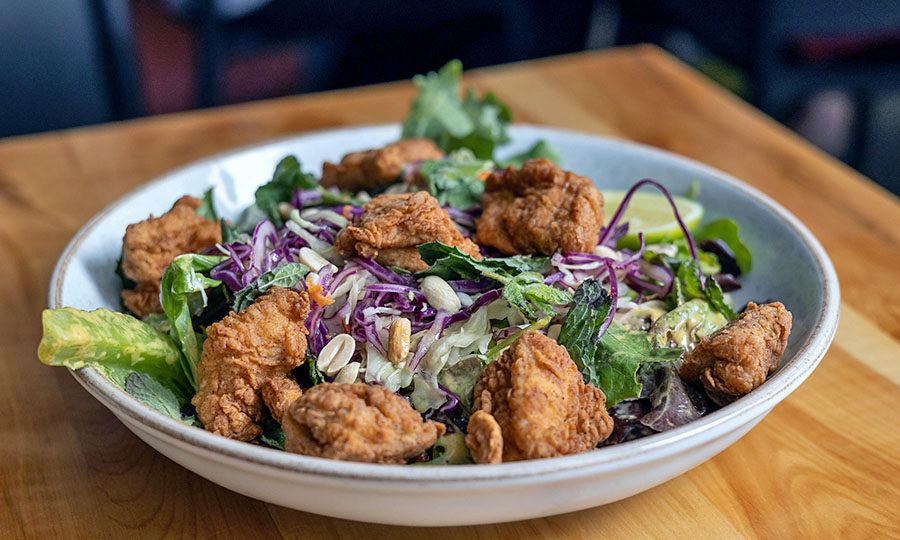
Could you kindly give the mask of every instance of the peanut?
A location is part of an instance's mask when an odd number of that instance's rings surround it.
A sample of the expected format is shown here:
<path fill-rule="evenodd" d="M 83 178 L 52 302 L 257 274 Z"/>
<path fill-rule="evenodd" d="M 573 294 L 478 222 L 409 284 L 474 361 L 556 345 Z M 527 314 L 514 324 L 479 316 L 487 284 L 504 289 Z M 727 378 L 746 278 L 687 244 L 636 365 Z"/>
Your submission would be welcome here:
<path fill-rule="evenodd" d="M 335 375 L 348 364 L 355 351 L 356 343 L 354 339 L 348 334 L 339 334 L 334 337 L 323 347 L 318 356 L 316 363 L 317 368 L 328 375 Z"/>
<path fill-rule="evenodd" d="M 436 309 L 443 309 L 451 313 L 458 312 L 461 308 L 461 301 L 452 288 L 445 280 L 438 276 L 426 276 L 419 287 L 421 291 L 430 305 Z"/>
<path fill-rule="evenodd" d="M 387 352 L 388 360 L 396 366 L 405 361 L 410 349 L 410 344 L 411 326 L 409 320 L 403 317 L 399 317 L 393 321 L 390 328 Z"/>

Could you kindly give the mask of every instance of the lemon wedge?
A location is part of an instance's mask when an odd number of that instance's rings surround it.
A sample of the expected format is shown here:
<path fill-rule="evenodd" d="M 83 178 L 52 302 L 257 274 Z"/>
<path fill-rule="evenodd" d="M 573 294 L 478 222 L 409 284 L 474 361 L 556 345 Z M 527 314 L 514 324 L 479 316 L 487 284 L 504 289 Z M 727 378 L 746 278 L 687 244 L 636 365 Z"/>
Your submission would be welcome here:
<path fill-rule="evenodd" d="M 637 233 L 643 232 L 646 244 L 658 243 L 677 239 L 684 236 L 666 197 L 660 193 L 637 192 L 632 197 L 619 224 L 629 223 L 628 234 L 617 243 L 619 248 L 637 249 L 639 245 Z M 689 229 L 693 229 L 701 220 L 704 212 L 703 206 L 693 200 L 673 195 L 676 207 L 682 219 Z M 608 190 L 601 192 L 604 198 L 604 212 L 607 222 L 615 214 L 625 195 L 625 191 Z"/>

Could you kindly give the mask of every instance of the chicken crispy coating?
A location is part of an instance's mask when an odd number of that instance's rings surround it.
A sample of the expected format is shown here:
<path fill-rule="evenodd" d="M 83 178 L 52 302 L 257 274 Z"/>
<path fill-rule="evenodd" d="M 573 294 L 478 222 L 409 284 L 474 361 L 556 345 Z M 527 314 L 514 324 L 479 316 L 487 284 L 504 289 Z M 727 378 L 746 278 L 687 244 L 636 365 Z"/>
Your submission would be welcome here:
<path fill-rule="evenodd" d="M 292 369 L 304 363 L 307 345 L 304 322 L 309 312 L 308 294 L 278 287 L 274 287 L 237 315 L 233 313 L 207 328 L 208 337 L 204 344 L 198 371 L 198 391 L 192 400 L 200 420 L 208 431 L 227 437 L 244 441 L 253 440 L 261 431 L 258 422 L 262 419 L 263 406 L 262 393 L 265 389 L 273 416 L 277 415 L 283 399 L 289 398 L 281 394 L 290 390 L 290 383 L 283 382 Z"/>
<path fill-rule="evenodd" d="M 459 232 L 445 209 L 441 208 L 437 200 L 425 191 L 414 193 L 380 195 L 363 206 L 364 212 L 356 221 L 341 232 L 336 239 L 335 246 L 338 252 L 346 256 L 356 253 L 364 257 L 372 258 L 384 265 L 400 267 L 414 272 L 428 269 L 427 265 L 421 258 L 415 246 L 429 242 L 436 241 L 455 247 L 477 259 L 483 258 L 476 244 Z"/>
<path fill-rule="evenodd" d="M 392 181 L 402 174 L 406 164 L 419 161 L 442 159 L 443 153 L 431 140 L 423 138 L 401 140 L 378 149 L 349 153 L 343 157 L 340 164 L 324 162 L 321 183 L 324 187 L 336 187 L 354 192 L 376 188 L 381 185 Z"/>
<path fill-rule="evenodd" d="M 185 196 L 177 201 L 169 211 L 157 218 L 151 217 L 143 221 L 127 226 L 123 241 L 122 270 L 127 277 L 137 283 L 136 289 L 122 292 L 123 304 L 140 318 L 152 313 L 162 313 L 162 308 L 159 301 L 160 281 L 165 269 L 176 256 L 186 253 L 199 252 L 221 241 L 220 226 L 218 222 L 200 217 L 195 212 L 202 204 L 198 198 Z"/>
<path fill-rule="evenodd" d="M 755 389 L 765 381 L 768 375 L 774 372 L 786 346 L 792 325 L 792 314 L 779 302 L 761 305 L 750 302 L 741 316 L 709 336 L 703 338 L 693 351 L 687 353 L 680 371 L 685 380 L 700 380 L 710 397 L 719 404 L 724 404 Z"/>
<path fill-rule="evenodd" d="M 493 463 L 552 457 L 583 452 L 594 448 L 609 436 L 614 423 L 606 411 L 604 392 L 586 383 L 565 348 L 541 333 L 532 331 L 522 335 L 502 354 L 500 359 L 488 365 L 481 374 L 475 387 L 474 413 L 470 420 L 466 442 L 476 463 Z"/>
<path fill-rule="evenodd" d="M 265 380 L 262 384 L 260 389 L 262 398 L 272 417 L 280 424 L 287 410 L 302 394 L 302 390 L 296 380 L 284 377 L 274 377 Z"/>
<path fill-rule="evenodd" d="M 533 159 L 525 162 L 519 170 L 509 166 L 505 171 L 497 171 L 488 176 L 482 198 L 483 213 L 477 224 L 477 235 L 479 243 L 495 247 L 506 255 L 523 254 L 539 254 L 550 255 L 556 252 L 586 252 L 597 243 L 603 220 L 603 198 L 591 180 L 562 169 L 545 159 Z"/>
<path fill-rule="evenodd" d="M 339 460 L 376 463 L 402 464 L 431 447 L 445 430 L 444 424 L 430 420 L 425 422 L 406 400 L 380 385 L 321 383 L 308 390 L 289 408 L 283 424 L 286 437 L 285 449 L 290 452 Z"/>

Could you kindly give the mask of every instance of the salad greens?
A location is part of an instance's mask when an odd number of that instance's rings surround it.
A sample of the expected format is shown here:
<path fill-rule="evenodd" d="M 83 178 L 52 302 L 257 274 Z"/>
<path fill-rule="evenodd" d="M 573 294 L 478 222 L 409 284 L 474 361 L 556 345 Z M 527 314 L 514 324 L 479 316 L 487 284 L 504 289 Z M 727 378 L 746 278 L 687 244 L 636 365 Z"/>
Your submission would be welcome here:
<path fill-rule="evenodd" d="M 43 336 L 38 348 L 38 357 L 44 364 L 75 369 L 91 366 L 99 369 L 120 386 L 124 388 L 129 374 L 136 372 L 148 375 L 167 387 L 183 401 L 193 395 L 193 388 L 184 371 L 179 348 L 171 339 L 144 322 L 126 314 L 100 309 L 88 312 L 70 308 L 44 310 L 42 317 Z"/>
<path fill-rule="evenodd" d="M 414 77 L 413 82 L 419 89 L 403 126 L 402 138 L 425 137 L 432 139 L 443 150 L 448 153 L 461 148 L 468 148 L 479 159 L 491 159 L 496 146 L 509 141 L 507 127 L 511 120 L 509 109 L 497 99 L 493 93 L 488 93 L 479 100 L 472 89 L 467 92 L 464 99 L 460 99 L 462 67 L 460 60 L 452 60 L 438 71 Z"/>
<path fill-rule="evenodd" d="M 736 262 L 742 273 L 749 273 L 752 267 L 752 255 L 749 249 L 740 237 L 738 224 L 733 220 L 729 218 L 723 218 L 699 226 L 694 233 L 694 237 L 699 241 L 712 239 L 721 240 L 728 246 L 734 255 Z"/>
<path fill-rule="evenodd" d="M 460 279 L 477 280 L 485 278 L 493 279 L 503 285 L 502 294 L 510 304 L 518 309 L 529 319 L 535 319 L 540 314 L 553 314 L 553 305 L 567 304 L 572 298 L 566 291 L 544 284 L 544 276 L 536 271 L 547 264 L 546 258 L 520 256 L 501 258 L 486 258 L 479 261 L 455 247 L 447 246 L 436 241 L 418 246 L 420 254 L 425 262 L 430 265 L 428 269 L 417 273 L 416 278 L 434 274 L 445 279 Z"/>
<path fill-rule="evenodd" d="M 585 280 L 577 289 L 570 309 L 562 326 L 558 340 L 569 352 L 588 382 L 601 389 L 606 396 L 608 406 L 612 406 L 623 400 L 640 396 L 642 385 L 637 376 L 638 369 L 645 363 L 677 360 L 683 353 L 682 348 L 652 348 L 645 332 L 632 332 L 614 321 L 601 336 L 601 329 L 612 307 L 610 294 L 595 280 Z"/>
<path fill-rule="evenodd" d="M 198 337 L 193 325 L 192 316 L 198 315 L 207 305 L 207 289 L 218 287 L 222 282 L 208 277 L 208 272 L 217 264 L 224 261 L 227 257 L 195 254 L 187 254 L 176 257 L 164 272 L 161 282 L 161 301 L 164 311 L 172 326 L 171 337 L 179 346 L 183 353 L 185 374 L 193 388 L 197 387 L 197 367 L 201 356 L 202 336 Z"/>
<path fill-rule="evenodd" d="M 134 371 L 126 377 L 124 388 L 126 392 L 150 407 L 170 417 L 189 425 L 194 425 L 197 417 L 193 414 L 186 415 L 182 411 L 187 401 L 183 395 L 180 399 L 170 386 L 166 386 L 153 377 L 145 373 Z"/>
<path fill-rule="evenodd" d="M 213 188 L 209 188 L 204 193 L 201 199 L 201 206 L 194 212 L 199 216 L 216 222 L 219 218 L 213 204 L 212 194 L 213 192 Z"/>
<path fill-rule="evenodd" d="M 520 167 L 528 160 L 542 158 L 547 159 L 558 165 L 562 165 L 562 160 L 558 150 L 545 140 L 541 139 L 530 148 L 524 152 L 503 160 L 498 163 L 498 168 L 505 168 L 509 166 Z"/>
<path fill-rule="evenodd" d="M 435 197 L 442 206 L 449 206 L 462 210 L 467 210 L 480 204 L 481 196 L 484 189 L 484 182 L 480 176 L 493 169 L 493 161 L 477 159 L 469 150 L 459 150 L 452 153 L 447 159 L 438 161 L 426 161 L 420 166 L 419 173 L 423 178 L 427 191 Z"/>
<path fill-rule="evenodd" d="M 632 188 L 587 253 L 557 253 L 547 256 L 472 257 L 455 247 L 432 241 L 415 246 L 428 269 L 414 273 L 357 255 L 345 257 L 335 249 L 335 238 L 360 214 L 371 193 L 351 194 L 321 187 L 315 174 L 305 173 L 295 155 L 279 161 L 270 181 L 255 190 L 255 205 L 235 225 L 221 218 L 214 209 L 212 189 L 205 192 L 196 214 L 220 223 L 223 242 L 202 253 L 175 256 L 162 275 L 160 299 L 164 314 L 149 314 L 144 320 L 103 309 L 89 312 L 66 308 L 43 312 L 44 335 L 37 352 L 42 362 L 72 368 L 95 366 L 136 399 L 180 422 L 201 427 L 190 402 L 197 389 L 197 371 L 208 326 L 232 312 L 241 312 L 274 286 L 310 293 L 306 362 L 288 374 L 304 389 L 336 379 L 379 384 L 405 398 L 425 417 L 443 422 L 448 430 L 430 450 L 430 465 L 472 463 L 464 434 L 474 403 L 474 388 L 483 369 L 525 332 L 538 330 L 564 346 L 586 381 L 603 391 L 616 431 L 609 444 L 677 427 L 700 417 L 710 407 L 701 390 L 684 382 L 678 372 L 683 353 L 736 317 L 718 280 L 730 291 L 741 286 L 733 277 L 750 270 L 753 260 L 734 220 L 723 218 L 688 229 L 666 187 L 650 179 L 640 181 Z M 377 190 L 395 194 L 424 188 L 434 196 L 463 234 L 474 238 L 486 175 L 537 157 L 560 163 L 560 153 L 543 139 L 518 155 L 498 161 L 495 150 L 509 140 L 510 110 L 491 93 L 462 92 L 460 61 L 452 61 L 439 70 L 413 79 L 419 91 L 403 124 L 403 137 L 429 137 L 448 155 L 443 159 L 407 163 L 403 176 Z M 673 241 L 641 235 L 631 249 L 614 249 L 629 227 L 620 222 L 633 193 L 645 183 L 660 189 L 670 205 L 683 237 Z M 318 354 L 338 334 L 350 335 L 355 347 L 340 371 L 317 369 Z M 446 280 L 457 296 L 438 310 L 421 290 L 421 279 L 434 275 Z M 263 411 L 258 442 L 283 451 L 286 437 L 277 421 Z M 408 355 L 397 358 L 388 352 L 393 327 L 400 317 L 409 331 Z M 137 286 L 121 272 L 121 258 L 115 269 L 125 289 Z"/>
<path fill-rule="evenodd" d="M 281 203 L 290 201 L 296 191 L 300 189 L 313 189 L 318 187 L 318 181 L 313 174 L 303 172 L 299 161 L 295 156 L 291 155 L 282 159 L 277 165 L 271 181 L 259 187 L 255 193 L 256 206 L 265 213 L 269 220 L 277 226 L 281 226 L 283 222 L 278 206 Z"/>
<path fill-rule="evenodd" d="M 239 312 L 250 305 L 272 287 L 294 288 L 307 274 L 310 268 L 301 263 L 286 263 L 263 274 L 252 283 L 236 293 L 232 311 Z"/>

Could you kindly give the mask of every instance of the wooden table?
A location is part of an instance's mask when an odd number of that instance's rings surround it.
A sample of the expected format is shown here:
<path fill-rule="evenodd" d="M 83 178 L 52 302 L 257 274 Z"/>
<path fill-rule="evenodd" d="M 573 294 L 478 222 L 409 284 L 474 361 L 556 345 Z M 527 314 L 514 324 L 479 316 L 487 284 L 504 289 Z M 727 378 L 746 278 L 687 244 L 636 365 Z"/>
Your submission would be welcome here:
<path fill-rule="evenodd" d="M 0 395 L 0 536 L 112 538 L 155 536 L 266 538 L 517 538 L 758 537 L 900 537 L 900 201 L 654 47 L 639 47 L 578 55 L 475 71 L 467 79 L 477 87 L 493 89 L 511 106 L 518 121 L 561 126 L 648 143 L 712 164 L 761 189 L 795 213 L 820 239 L 836 265 L 843 291 L 841 324 L 832 348 L 813 375 L 748 435 L 709 462 L 653 490 L 604 507 L 533 521 L 458 529 L 420 530 L 335 520 L 265 504 L 225 490 L 176 465 L 140 441 L 76 383 L 65 370 L 42 366 L 35 356 L 50 269 L 66 242 L 88 218 L 121 194 L 167 170 L 215 152 L 284 135 L 333 126 L 402 120 L 414 91 L 409 82 L 278 100 L 0 141 Z"/>

